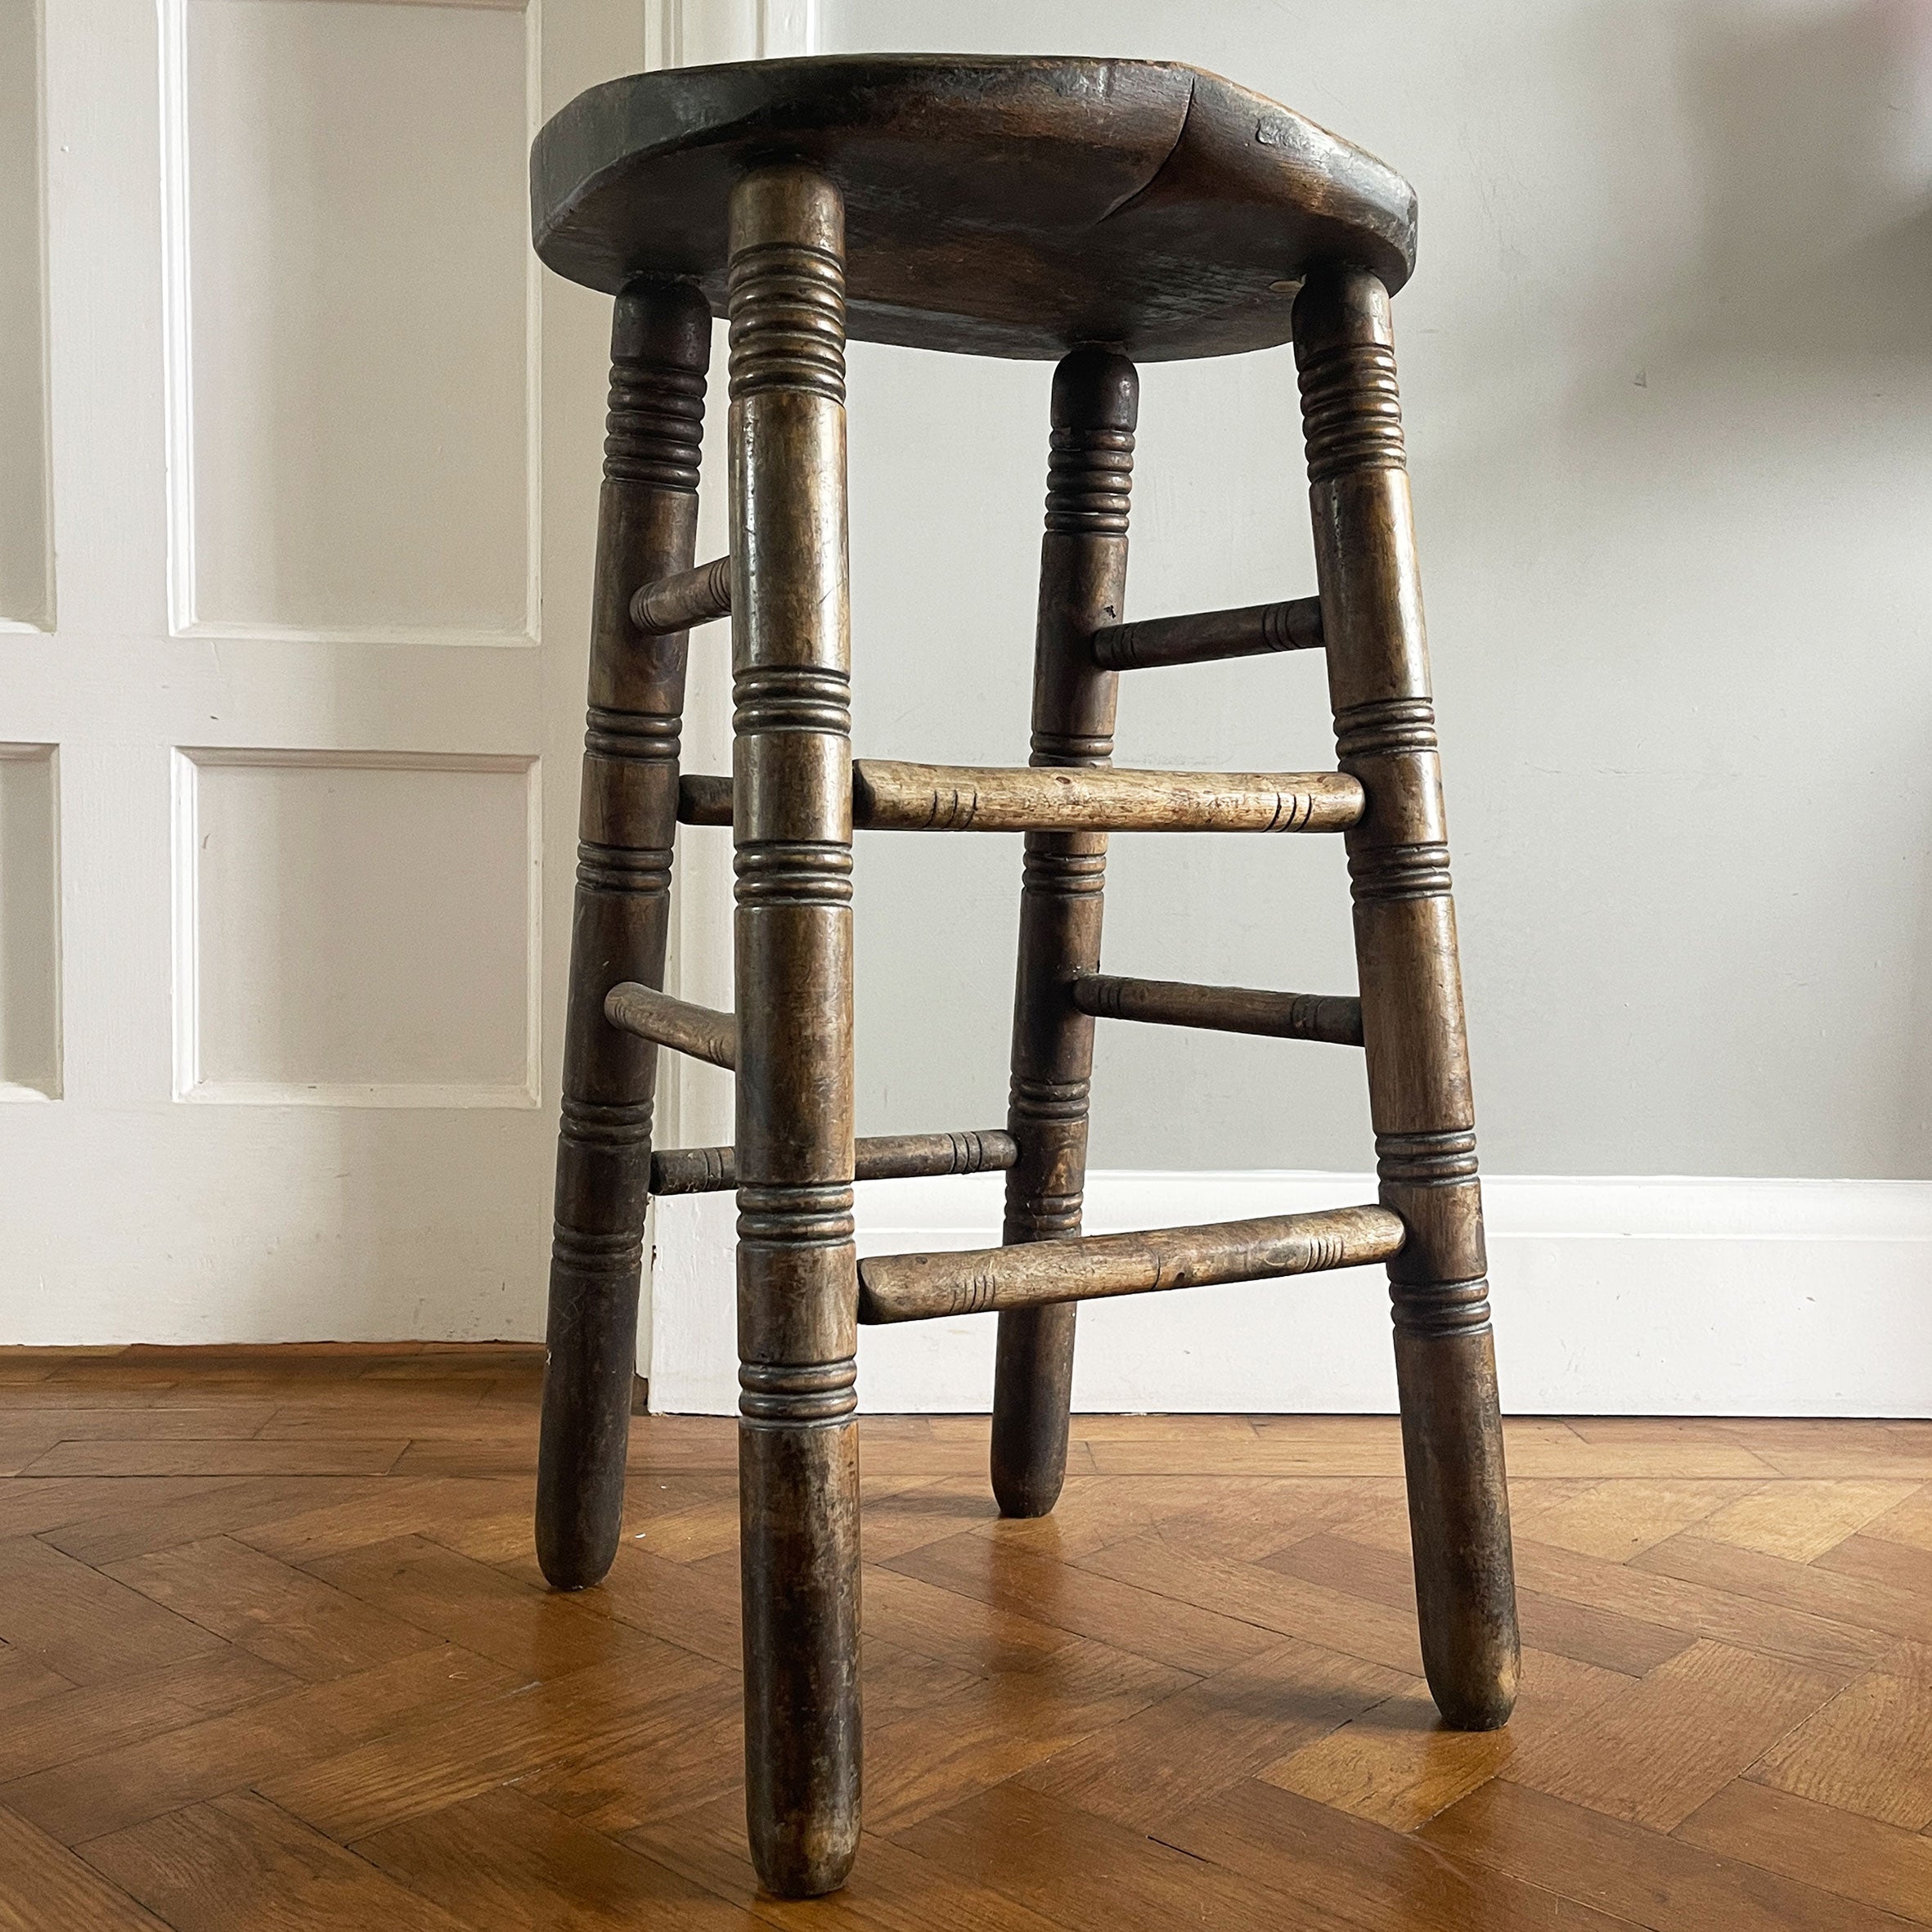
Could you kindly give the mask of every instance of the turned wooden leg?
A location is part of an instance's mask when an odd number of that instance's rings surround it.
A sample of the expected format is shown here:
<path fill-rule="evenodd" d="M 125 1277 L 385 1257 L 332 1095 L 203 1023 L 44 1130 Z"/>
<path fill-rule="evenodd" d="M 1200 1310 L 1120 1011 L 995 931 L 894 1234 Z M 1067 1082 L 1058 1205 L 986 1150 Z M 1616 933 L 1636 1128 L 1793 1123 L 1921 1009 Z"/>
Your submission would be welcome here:
<path fill-rule="evenodd" d="M 604 474 L 600 500 L 559 1151 L 536 1516 L 538 1560 L 552 1584 L 573 1590 L 599 1582 L 614 1560 L 621 1523 L 658 1049 L 607 1023 L 602 1007 L 609 988 L 626 979 L 661 988 L 665 963 L 686 650 L 685 634 L 641 638 L 630 623 L 629 601 L 642 583 L 690 566 L 695 532 L 699 450 L 712 318 L 702 295 L 680 285 L 635 285 L 616 301 Z"/>
<path fill-rule="evenodd" d="M 1138 381 L 1131 362 L 1103 350 L 1079 350 L 1063 359 L 1054 375 L 1047 496 L 1036 631 L 1031 763 L 1037 767 L 1107 765 L 1112 754 L 1117 675 L 1096 668 L 1090 641 L 1095 630 L 1121 622 Z M 1010 1244 L 1076 1236 L 1081 1226 L 1094 1020 L 1073 1005 L 1072 980 L 1099 965 L 1107 834 L 1029 833 L 1025 836 L 1009 1120 L 1020 1155 L 1008 1176 L 1003 1242 Z M 1003 1515 L 1034 1517 L 1051 1511 L 1064 1481 L 1076 1308 L 1072 1302 L 1002 1313 L 999 1319 L 991 1456 L 992 1486 Z"/>
<path fill-rule="evenodd" d="M 738 1280 L 741 1397 L 739 1431 L 748 1821 L 754 1862 L 763 1885 L 781 1897 L 815 1896 L 843 1884 L 860 1833 L 860 1750 L 852 1031 L 851 817 L 843 339 L 842 204 L 834 186 L 808 168 L 784 164 L 746 176 L 731 195 L 730 278 L 736 914 Z"/>
<path fill-rule="evenodd" d="M 1310 278 L 1293 313 L 1321 599 L 1340 768 L 1362 781 L 1369 802 L 1365 820 L 1347 834 L 1364 1041 L 1382 1202 L 1403 1217 L 1407 1241 L 1389 1265 L 1418 1614 L 1427 1680 L 1444 1719 L 1459 1729 L 1489 1729 L 1507 1721 L 1516 1695 L 1519 1647 L 1503 1448 L 1489 1308 L 1480 1197 L 1439 762 L 1386 291 L 1372 274 L 1340 268 Z"/>

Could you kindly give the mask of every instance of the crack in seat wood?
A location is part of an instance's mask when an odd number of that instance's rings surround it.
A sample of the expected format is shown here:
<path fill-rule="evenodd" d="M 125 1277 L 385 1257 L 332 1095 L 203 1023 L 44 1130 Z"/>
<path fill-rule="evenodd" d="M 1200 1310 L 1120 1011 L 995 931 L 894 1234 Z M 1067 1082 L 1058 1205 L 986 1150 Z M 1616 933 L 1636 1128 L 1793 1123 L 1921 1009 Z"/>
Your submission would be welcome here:
<path fill-rule="evenodd" d="M 1094 59 L 869 56 L 665 70 L 618 79 L 581 94 L 541 130 L 532 155 L 533 229 L 538 255 L 557 272 L 614 294 L 639 276 L 689 279 L 720 314 L 727 307 L 727 200 L 747 167 L 774 156 L 807 161 L 839 191 L 845 218 L 845 333 L 852 339 L 1000 357 L 1054 358 L 1076 345 L 1105 344 L 1142 362 L 1241 353 L 1287 342 L 1295 289 L 1310 263 L 1343 260 L 1373 271 L 1391 292 L 1409 278 L 1415 254 L 1413 191 L 1387 166 L 1292 111 L 1215 75 L 1177 64 Z"/>
<path fill-rule="evenodd" d="M 747 1823 L 761 1880 L 784 1897 L 824 1894 L 844 1882 L 860 1835 L 856 1324 L 982 1310 L 998 1315 L 991 1478 L 1005 1514 L 1044 1514 L 1061 1491 L 1079 1301 L 1385 1262 L 1391 1281 L 1421 1643 L 1431 1692 L 1453 1727 L 1500 1725 L 1515 1700 L 1519 1644 L 1453 914 L 1388 299 L 1413 265 L 1414 199 L 1399 176 L 1298 115 L 1214 76 L 1168 63 L 873 56 L 672 70 L 593 88 L 544 128 L 532 154 L 533 235 L 550 267 L 617 296 L 597 561 L 537 1512 L 539 1560 L 559 1588 L 595 1584 L 613 1561 L 621 1516 L 645 1211 L 651 1193 L 736 1188 Z M 843 347 L 848 335 L 977 354 L 1054 358 L 1028 767 L 992 771 L 851 759 Z M 1081 1236 L 1093 1035 L 1097 1019 L 1236 1031 L 1363 1050 L 1376 1138 L 1379 1200 L 1354 1208 L 1097 1238 Z M 1009 1112 L 1004 1126 L 854 1140 L 851 844 L 854 830 L 1022 835 L 1020 929 Z M 1242 353 L 1294 341 L 1320 597 L 1124 623 L 1139 361 Z M 1124 978 L 1099 971 L 1108 834 L 1146 830 L 1342 837 L 1353 894 L 1359 993 L 1326 996 Z M 1123 771 L 1111 764 L 1119 681 L 1290 649 L 1326 654 L 1339 770 L 1314 774 Z M 672 851 L 678 823 L 731 825 L 736 874 L 735 1014 L 663 995 Z M 1002 1249 L 856 1260 L 855 1181 L 995 1169 L 1008 1173 Z M 732 774 L 681 775 L 678 742 L 691 626 L 730 614 L 735 707 Z M 734 1145 L 651 1156 L 654 1081 L 660 1047 L 735 1070 Z M 699 446 L 712 315 L 730 317 L 731 553 L 693 568 Z"/>

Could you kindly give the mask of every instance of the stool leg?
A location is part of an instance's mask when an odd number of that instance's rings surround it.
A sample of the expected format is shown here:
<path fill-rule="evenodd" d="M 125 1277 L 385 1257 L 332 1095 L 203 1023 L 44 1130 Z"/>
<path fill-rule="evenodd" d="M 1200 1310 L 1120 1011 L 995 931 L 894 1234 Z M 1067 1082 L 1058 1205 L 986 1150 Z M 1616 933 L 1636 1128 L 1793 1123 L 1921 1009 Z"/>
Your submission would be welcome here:
<path fill-rule="evenodd" d="M 735 840 L 740 1499 L 748 1822 L 754 1863 L 765 1886 L 783 1897 L 816 1896 L 844 1883 L 860 1833 L 859 1539 L 852 1035 L 851 816 L 843 339 L 842 204 L 834 186 L 808 168 L 785 164 L 747 175 L 731 195 L 730 274 Z"/>
<path fill-rule="evenodd" d="M 1294 321 L 1328 672 L 1340 766 L 1364 784 L 1368 814 L 1347 837 L 1368 1074 L 1382 1201 L 1402 1216 L 1409 1236 L 1389 1269 L 1421 1639 L 1428 1682 L 1443 1717 L 1456 1728 L 1482 1730 L 1505 1723 L 1516 1700 L 1519 1649 L 1503 1446 L 1488 1298 L 1480 1197 L 1439 762 L 1386 291 L 1373 274 L 1339 269 L 1312 276 L 1296 301 Z"/>
<path fill-rule="evenodd" d="M 587 723 L 581 793 L 579 860 L 573 918 L 536 1513 L 537 1550 L 546 1576 L 559 1588 L 578 1589 L 601 1580 L 614 1558 L 621 1525 L 658 1049 L 608 1025 L 602 1005 L 609 986 L 627 978 L 661 988 L 665 964 L 686 651 L 684 634 L 641 640 L 630 625 L 628 602 L 641 583 L 690 565 L 696 526 L 698 467 L 712 319 L 703 298 L 689 288 L 640 285 L 618 298 L 593 602 Z"/>
<path fill-rule="evenodd" d="M 1130 362 L 1107 352 L 1082 349 L 1063 358 L 1053 377 L 1049 458 L 1035 658 L 1031 763 L 1036 766 L 1104 766 L 1112 754 L 1117 675 L 1095 668 L 1088 641 L 1096 629 L 1122 621 L 1138 378 Z M 1107 835 L 1029 833 L 1025 836 L 1009 1121 L 1020 1156 L 1008 1177 L 1003 1242 L 1009 1244 L 1077 1236 L 1083 1203 L 1094 1021 L 1072 1004 L 1070 980 L 1099 965 Z M 991 1457 L 991 1484 L 1003 1515 L 1030 1518 L 1051 1511 L 1064 1480 L 1076 1307 L 1071 1302 L 999 1315 Z"/>

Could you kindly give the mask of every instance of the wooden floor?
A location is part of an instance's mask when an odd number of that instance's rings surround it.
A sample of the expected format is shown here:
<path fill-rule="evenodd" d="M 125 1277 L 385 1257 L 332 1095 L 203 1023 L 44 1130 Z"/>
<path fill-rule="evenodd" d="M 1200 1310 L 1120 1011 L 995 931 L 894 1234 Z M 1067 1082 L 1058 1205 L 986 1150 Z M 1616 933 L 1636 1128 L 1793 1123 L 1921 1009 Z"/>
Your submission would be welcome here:
<path fill-rule="evenodd" d="M 851 1888 L 837 1900 L 788 1907 L 756 1896 L 741 1840 L 733 1439 L 727 1422 L 638 1419 L 625 1545 L 608 1586 L 571 1599 L 541 1589 L 528 1547 L 538 1359 L 528 1350 L 0 1354 L 0 1927 L 217 1932 L 814 1926 L 985 1932 L 1292 1926 L 1726 1932 L 1932 1923 L 1932 1422 L 1520 1422 L 1507 1432 L 1527 1655 L 1520 1712 L 1507 1732 L 1471 1737 L 1438 1731 L 1418 1673 L 1395 1432 L 1379 1419 L 1078 1418 L 1067 1496 L 1052 1521 L 1000 1524 L 986 1497 L 983 1420 L 865 1422 L 866 1838 Z"/>

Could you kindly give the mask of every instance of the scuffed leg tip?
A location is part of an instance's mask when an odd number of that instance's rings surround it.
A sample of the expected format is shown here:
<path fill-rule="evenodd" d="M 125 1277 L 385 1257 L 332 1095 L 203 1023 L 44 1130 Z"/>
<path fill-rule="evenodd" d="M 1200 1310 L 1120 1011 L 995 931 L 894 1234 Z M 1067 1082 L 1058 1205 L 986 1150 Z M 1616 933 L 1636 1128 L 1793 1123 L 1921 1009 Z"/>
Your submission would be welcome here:
<path fill-rule="evenodd" d="M 1002 1518 L 1028 1521 L 1050 1515 L 1058 1503 L 1063 1486 L 1063 1480 L 1056 1480 L 1049 1486 L 1016 1483 L 996 1473 L 992 1476 L 991 1488 Z"/>
<path fill-rule="evenodd" d="M 818 1858 L 792 1855 L 792 1848 L 768 1848 L 753 1844 L 753 1861 L 762 1890 L 776 1899 L 798 1900 L 824 1897 L 841 1890 L 848 1881 L 857 1847 L 842 1848 Z"/>
<path fill-rule="evenodd" d="M 1507 1723 L 1514 1710 L 1517 1696 L 1516 1673 L 1513 1670 L 1489 1676 L 1479 1683 L 1456 1684 L 1437 1681 L 1440 1674 L 1431 1674 L 1431 1692 L 1444 1722 L 1449 1728 L 1461 1732 L 1480 1732 L 1499 1729 Z"/>
<path fill-rule="evenodd" d="M 598 1585 L 604 1579 L 614 1562 L 615 1549 L 607 1553 L 546 1548 L 541 1537 L 537 1543 L 538 1564 L 545 1579 L 554 1591 L 573 1594 Z"/>
<path fill-rule="evenodd" d="M 1466 1732 L 1483 1732 L 1502 1728 L 1507 1723 L 1513 1710 L 1512 1704 L 1494 1709 L 1476 1707 L 1467 1710 L 1449 1710 L 1439 1707 L 1445 1725 L 1452 1730 Z"/>

